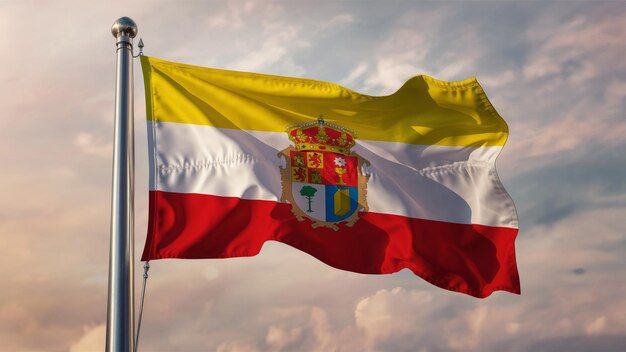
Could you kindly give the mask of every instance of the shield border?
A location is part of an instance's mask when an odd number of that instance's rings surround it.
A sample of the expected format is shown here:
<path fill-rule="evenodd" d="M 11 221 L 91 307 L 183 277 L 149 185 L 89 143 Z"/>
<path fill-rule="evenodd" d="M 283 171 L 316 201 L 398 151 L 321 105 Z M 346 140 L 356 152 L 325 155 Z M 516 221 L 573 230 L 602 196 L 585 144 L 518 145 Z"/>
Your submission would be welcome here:
<path fill-rule="evenodd" d="M 293 146 L 289 146 L 278 153 L 277 156 L 285 160 L 286 166 L 284 167 L 280 166 L 282 194 L 280 200 L 283 203 L 290 203 L 292 212 L 299 221 L 304 221 L 305 218 L 311 220 L 313 228 L 324 227 L 339 231 L 339 224 L 344 223 L 347 227 L 352 227 L 359 218 L 359 212 L 365 212 L 369 211 L 369 206 L 367 200 L 367 185 L 370 175 L 363 173 L 363 165 L 371 165 L 369 161 L 363 158 L 355 152 L 351 152 L 348 156 L 356 157 L 358 162 L 357 167 L 358 175 L 357 186 L 358 192 L 357 209 L 347 218 L 337 222 L 327 222 L 314 219 L 308 216 L 305 211 L 301 210 L 297 205 L 293 196 L 291 183 L 291 152 L 297 149 Z"/>

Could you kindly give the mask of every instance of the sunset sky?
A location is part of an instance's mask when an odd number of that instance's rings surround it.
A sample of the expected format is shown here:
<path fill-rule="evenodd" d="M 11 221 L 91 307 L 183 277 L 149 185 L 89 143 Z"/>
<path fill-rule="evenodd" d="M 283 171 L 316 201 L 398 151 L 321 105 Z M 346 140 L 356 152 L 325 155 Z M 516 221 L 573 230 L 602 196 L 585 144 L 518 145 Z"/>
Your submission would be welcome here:
<path fill-rule="evenodd" d="M 287 245 L 269 241 L 257 257 L 214 260 L 164 260 L 152 261 L 139 349 L 145 351 L 625 351 L 626 346 L 626 2 L 544 2 L 282 1 L 68 1 L 0 0 L 0 184 L 4 184 L 0 204 L 0 351 L 102 351 L 105 344 L 115 67 L 115 42 L 109 27 L 121 16 L 130 16 L 138 25 L 146 55 L 196 65 L 316 79 L 338 83 L 365 94 L 390 95 L 413 75 L 426 74 L 449 82 L 475 76 L 510 129 L 510 138 L 497 162 L 500 178 L 516 204 L 521 225 L 516 245 L 522 295 L 498 292 L 483 300 L 437 288 L 407 270 L 390 275 L 363 275 L 334 269 Z M 136 197 L 136 259 L 140 256 L 146 238 L 148 179 L 144 91 L 139 61 L 135 59 Z M 136 289 L 141 292 L 141 264 L 137 264 Z"/>

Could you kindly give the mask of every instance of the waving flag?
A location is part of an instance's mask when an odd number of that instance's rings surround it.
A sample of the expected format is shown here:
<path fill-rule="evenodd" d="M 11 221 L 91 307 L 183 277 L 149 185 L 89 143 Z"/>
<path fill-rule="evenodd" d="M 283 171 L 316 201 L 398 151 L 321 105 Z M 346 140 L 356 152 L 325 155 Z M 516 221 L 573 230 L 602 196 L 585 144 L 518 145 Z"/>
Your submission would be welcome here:
<path fill-rule="evenodd" d="M 508 127 L 492 106 L 475 79 L 448 83 L 425 76 L 412 77 L 393 95 L 377 97 L 365 95 L 329 82 L 196 67 L 142 56 L 142 63 L 146 92 L 150 163 L 150 207 L 148 235 L 142 259 L 183 258 L 221 258 L 257 255 L 265 242 L 272 239 L 293 246 L 336 268 L 367 274 L 392 273 L 407 268 L 433 285 L 483 298 L 498 290 L 520 293 L 514 248 L 518 225 L 514 204 L 498 179 L 494 163 L 508 136 Z"/>

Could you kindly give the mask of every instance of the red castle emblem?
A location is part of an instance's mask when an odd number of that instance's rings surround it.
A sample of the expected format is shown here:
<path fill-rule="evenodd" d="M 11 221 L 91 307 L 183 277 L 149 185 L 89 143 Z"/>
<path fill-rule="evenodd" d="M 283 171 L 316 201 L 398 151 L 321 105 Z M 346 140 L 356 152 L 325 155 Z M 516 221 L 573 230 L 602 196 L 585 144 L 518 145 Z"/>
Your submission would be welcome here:
<path fill-rule="evenodd" d="M 351 150 L 355 144 L 356 134 L 348 129 L 325 121 L 320 117 L 317 121 L 293 126 L 286 131 L 294 145 L 282 150 L 278 155 L 286 160 L 286 167 L 281 168 L 282 190 L 281 202 L 289 202 L 292 206 L 292 211 L 298 220 L 303 222 L 305 218 L 311 219 L 313 228 L 326 227 L 338 230 L 340 222 L 351 227 L 359 218 L 358 213 L 368 211 L 366 196 L 366 188 L 369 175 L 363 174 L 363 166 L 370 163 Z"/>

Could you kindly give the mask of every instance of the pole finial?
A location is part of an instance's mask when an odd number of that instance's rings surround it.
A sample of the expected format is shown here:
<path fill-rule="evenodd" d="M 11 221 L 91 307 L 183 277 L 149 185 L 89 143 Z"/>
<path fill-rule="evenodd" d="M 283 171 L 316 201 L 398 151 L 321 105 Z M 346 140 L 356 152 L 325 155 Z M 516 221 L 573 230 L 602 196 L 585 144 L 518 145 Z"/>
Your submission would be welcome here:
<path fill-rule="evenodd" d="M 137 25 L 131 18 L 127 17 L 122 17 L 117 19 L 112 26 L 111 30 L 114 37 L 118 38 L 122 36 L 127 36 L 133 39 L 137 35 L 138 29 Z"/>

